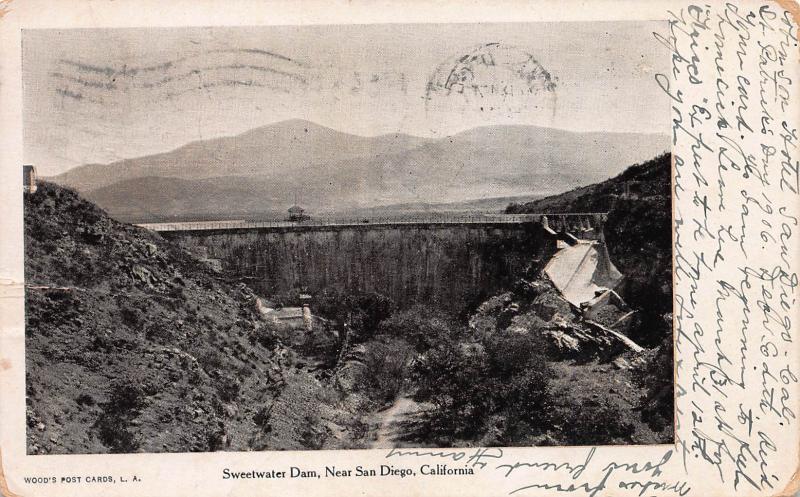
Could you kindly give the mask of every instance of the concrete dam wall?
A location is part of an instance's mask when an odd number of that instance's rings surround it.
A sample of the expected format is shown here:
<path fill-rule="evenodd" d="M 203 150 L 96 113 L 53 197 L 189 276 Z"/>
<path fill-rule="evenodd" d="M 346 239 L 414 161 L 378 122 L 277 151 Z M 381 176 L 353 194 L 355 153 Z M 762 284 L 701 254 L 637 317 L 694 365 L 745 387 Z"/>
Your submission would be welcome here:
<path fill-rule="evenodd" d="M 503 290 L 532 265 L 540 269 L 556 250 L 556 238 L 538 223 L 528 222 L 511 224 L 409 224 L 393 226 L 362 226 L 257 228 L 161 232 L 163 236 L 177 241 L 190 249 L 205 251 L 209 258 L 219 259 L 224 269 L 239 277 L 249 277 L 248 282 L 257 293 L 268 296 L 299 289 L 311 293 L 334 290 L 351 293 L 376 292 L 386 295 L 405 307 L 416 302 L 433 303 L 452 311 L 459 311 L 479 298 Z"/>

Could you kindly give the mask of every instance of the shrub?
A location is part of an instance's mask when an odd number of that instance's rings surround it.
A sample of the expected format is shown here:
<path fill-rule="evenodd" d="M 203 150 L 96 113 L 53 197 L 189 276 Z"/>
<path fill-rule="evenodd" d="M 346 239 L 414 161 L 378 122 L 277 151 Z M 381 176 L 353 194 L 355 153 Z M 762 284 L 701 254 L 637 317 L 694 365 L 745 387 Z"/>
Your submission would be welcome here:
<path fill-rule="evenodd" d="M 183 307 L 186 301 L 186 297 L 183 286 L 176 284 L 170 287 L 167 294 L 170 299 L 171 304 L 173 309 L 177 309 Z"/>
<path fill-rule="evenodd" d="M 516 374 L 510 381 L 503 395 L 506 402 L 505 408 L 511 419 L 533 424 L 547 423 L 551 411 L 548 384 L 550 377 L 550 371 L 544 367 L 536 367 L 532 367 Z"/>
<path fill-rule="evenodd" d="M 253 418 L 253 420 L 257 426 L 259 426 L 266 433 L 270 432 L 272 428 L 270 424 L 271 414 L 274 404 L 270 404 L 261 407 L 256 413 Z"/>
<path fill-rule="evenodd" d="M 319 362 L 321 367 L 328 369 L 336 366 L 340 352 L 340 341 L 332 334 L 326 330 L 316 326 L 312 331 L 303 333 L 299 344 L 298 349 L 303 355 L 314 358 Z"/>
<path fill-rule="evenodd" d="M 118 309 L 121 322 L 128 327 L 135 330 L 140 326 L 144 318 L 142 311 L 136 307 L 136 304 L 129 298 L 127 298 L 121 294 L 116 296 L 115 300 Z"/>
<path fill-rule="evenodd" d="M 279 341 L 277 334 L 275 331 L 266 326 L 260 326 L 253 330 L 249 336 L 250 343 L 257 343 L 268 350 L 272 350 L 278 345 Z"/>
<path fill-rule="evenodd" d="M 105 405 L 105 412 L 112 414 L 128 415 L 137 413 L 145 404 L 145 393 L 143 387 L 138 384 L 116 381 L 112 386 L 112 392 L 109 400 Z"/>
<path fill-rule="evenodd" d="M 161 343 L 169 343 L 173 338 L 174 328 L 170 328 L 166 326 L 161 322 L 152 322 L 147 324 L 145 331 L 145 337 L 149 340 L 155 341 Z"/>
<path fill-rule="evenodd" d="M 447 437 L 455 437 L 472 440 L 482 439 L 490 443 L 514 442 L 535 433 L 540 433 L 552 415 L 553 403 L 548 384 L 553 374 L 541 351 L 540 338 L 529 334 L 490 334 L 483 337 L 482 343 L 443 341 L 423 356 L 415 369 L 419 386 L 418 399 L 430 401 L 435 407 L 428 420 L 428 428 L 439 444 L 451 442 Z"/>
<path fill-rule="evenodd" d="M 375 333 L 380 322 L 390 317 L 397 307 L 394 301 L 383 295 L 375 292 L 350 295 L 337 292 L 326 291 L 316 297 L 314 307 L 316 312 L 322 316 L 335 321 L 342 326 L 346 324 L 349 331 L 351 343 L 360 343 L 369 340 Z"/>
<path fill-rule="evenodd" d="M 300 442 L 304 448 L 315 450 L 322 449 L 326 439 L 326 435 L 324 428 L 320 428 L 321 424 L 321 421 L 317 413 L 306 413 L 302 418 L 300 426 Z"/>
<path fill-rule="evenodd" d="M 141 443 L 137 436 L 129 430 L 130 420 L 137 415 L 139 411 L 145 404 L 146 393 L 143 387 L 137 382 L 124 381 L 120 380 L 112 384 L 109 399 L 106 403 L 102 404 L 103 411 L 94 426 L 98 431 L 98 435 L 103 444 L 107 446 L 114 453 L 128 453 L 137 451 Z"/>
<path fill-rule="evenodd" d="M 545 370 L 548 366 L 544 354 L 547 345 L 541 334 L 536 333 L 498 333 L 485 336 L 483 340 L 488 356 L 490 373 L 503 380 L 507 380 L 516 374 L 531 369 Z"/>
<path fill-rule="evenodd" d="M 440 311 L 421 305 L 416 305 L 410 309 L 396 313 L 387 319 L 380 323 L 378 333 L 382 334 L 402 338 L 412 345 L 419 352 L 424 352 L 431 349 L 444 342 L 451 342 L 457 340 L 456 334 L 456 328 L 447 315 L 443 316 Z"/>
<path fill-rule="evenodd" d="M 103 414 L 95 424 L 101 442 L 109 448 L 112 453 L 129 453 L 136 452 L 140 446 L 140 441 L 138 437 L 129 430 L 128 420 L 119 415 Z"/>
<path fill-rule="evenodd" d="M 97 334 L 91 341 L 89 347 L 89 351 L 99 352 L 103 352 L 108 351 L 113 349 L 113 340 L 104 334 Z"/>
<path fill-rule="evenodd" d="M 217 351 L 213 349 L 209 349 L 199 353 L 196 357 L 198 362 L 203 369 L 207 372 L 213 371 L 221 368 L 224 362 L 223 356 Z"/>
<path fill-rule="evenodd" d="M 86 308 L 78 292 L 70 290 L 53 289 L 42 292 L 34 291 L 26 299 L 26 315 L 32 324 L 59 322 L 67 322 L 80 317 L 84 314 Z"/>
<path fill-rule="evenodd" d="M 563 434 L 566 444 L 573 445 L 592 445 L 630 442 L 634 433 L 634 424 L 629 418 L 630 414 L 624 412 L 607 401 L 588 400 L 581 406 L 574 406 L 569 410 L 563 413 L 564 425 Z"/>
<path fill-rule="evenodd" d="M 673 343 L 671 333 L 662 338 L 661 344 L 653 351 L 649 353 L 644 362 L 634 366 L 632 373 L 635 383 L 645 391 L 644 395 L 640 398 L 639 405 L 642 419 L 655 431 L 661 431 L 665 429 L 671 429 L 673 422 L 674 401 L 673 366 Z"/>
<path fill-rule="evenodd" d="M 217 381 L 215 385 L 221 399 L 225 402 L 232 402 L 238 397 L 240 390 L 240 384 L 237 378 L 226 376 L 221 376 Z"/>
<path fill-rule="evenodd" d="M 467 349 L 456 343 L 442 343 L 430 351 L 421 359 L 416 368 L 416 375 L 419 385 L 417 400 L 428 401 L 434 405 L 434 410 L 428 414 L 427 430 L 437 443 L 452 443 L 451 437 L 474 438 L 481 432 L 487 417 L 492 413 L 495 399 L 493 393 L 497 391 L 495 380 L 485 374 L 487 370 L 485 353 L 480 349 Z"/>
<path fill-rule="evenodd" d="M 500 439 L 509 442 L 518 441 L 542 432 L 544 426 L 548 426 L 552 415 L 553 405 L 549 382 L 554 375 L 544 354 L 545 344 L 541 335 L 534 333 L 521 334 L 517 333 L 493 334 L 483 338 L 488 357 L 488 373 L 497 384 L 494 396 L 495 412 L 505 421 L 500 430 Z"/>
<path fill-rule="evenodd" d="M 228 440 L 223 424 L 219 423 L 217 427 L 206 428 L 204 434 L 206 441 L 208 451 L 213 452 L 221 449 L 227 444 Z"/>
<path fill-rule="evenodd" d="M 363 385 L 369 394 L 370 398 L 380 402 L 390 402 L 400 393 L 407 375 L 406 369 L 407 363 L 412 352 L 409 346 L 405 341 L 391 337 L 381 337 L 366 343 L 363 360 L 366 367 L 360 379 L 359 383 Z"/>

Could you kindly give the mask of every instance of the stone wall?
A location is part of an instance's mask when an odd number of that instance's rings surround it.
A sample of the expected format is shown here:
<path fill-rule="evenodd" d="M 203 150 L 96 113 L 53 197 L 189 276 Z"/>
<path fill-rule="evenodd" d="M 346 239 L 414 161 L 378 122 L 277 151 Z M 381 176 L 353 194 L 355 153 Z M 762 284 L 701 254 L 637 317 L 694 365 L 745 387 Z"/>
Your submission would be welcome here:
<path fill-rule="evenodd" d="M 536 223 L 514 224 L 421 224 L 386 226 L 310 227 L 163 232 L 163 236 L 174 239 L 190 248 L 205 247 L 209 258 L 221 259 L 224 269 L 239 277 L 248 277 L 248 283 L 259 294 L 269 296 L 296 289 L 314 293 L 328 289 L 346 292 L 378 292 L 390 297 L 403 307 L 415 302 L 432 303 L 456 312 L 480 298 L 503 290 L 533 264 L 540 267 L 555 250 L 555 238 Z"/>

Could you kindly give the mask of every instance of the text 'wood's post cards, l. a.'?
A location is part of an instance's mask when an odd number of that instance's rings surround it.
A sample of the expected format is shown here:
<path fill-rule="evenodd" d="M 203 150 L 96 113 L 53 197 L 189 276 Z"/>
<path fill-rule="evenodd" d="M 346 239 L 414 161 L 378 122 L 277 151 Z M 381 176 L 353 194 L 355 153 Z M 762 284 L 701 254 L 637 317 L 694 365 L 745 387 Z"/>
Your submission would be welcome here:
<path fill-rule="evenodd" d="M 799 6 L 790 0 L 533 2 L 275 2 L 0 0 L 0 199 L 0 493 L 12 496 L 412 495 L 439 496 L 784 496 L 797 492 L 800 464 L 798 330 L 800 241 L 800 87 Z"/>

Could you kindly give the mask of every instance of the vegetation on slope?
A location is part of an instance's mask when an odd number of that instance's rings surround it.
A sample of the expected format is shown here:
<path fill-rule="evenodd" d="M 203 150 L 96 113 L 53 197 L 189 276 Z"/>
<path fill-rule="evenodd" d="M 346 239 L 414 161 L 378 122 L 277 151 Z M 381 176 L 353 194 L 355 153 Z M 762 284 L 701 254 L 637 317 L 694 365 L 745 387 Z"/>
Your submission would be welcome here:
<path fill-rule="evenodd" d="M 152 232 L 117 222 L 70 190 L 43 182 L 36 193 L 25 197 L 26 329 L 28 449 L 30 453 L 69 453 L 245 450 L 252 447 L 302 448 L 308 429 L 294 419 L 316 408 L 315 379 L 291 366 L 291 357 L 255 314 L 254 297 L 247 287 L 224 282 L 190 254 Z"/>
<path fill-rule="evenodd" d="M 506 210 L 510 213 L 541 212 L 608 212 L 604 235 L 612 262 L 626 276 L 622 296 L 633 307 L 639 310 L 638 323 L 628 334 L 640 344 L 655 348 L 648 353 L 648 361 L 638 372 L 639 384 L 647 389 L 646 396 L 648 419 L 655 427 L 671 425 L 673 408 L 672 281 L 672 241 L 671 154 L 663 154 L 647 162 L 631 166 L 619 175 L 603 182 L 524 204 L 512 204 Z"/>
<path fill-rule="evenodd" d="M 663 422 L 671 411 L 662 412 L 647 395 L 652 385 L 663 380 L 660 369 L 651 367 L 658 351 L 649 351 L 642 358 L 607 336 L 598 335 L 587 327 L 574 310 L 546 280 L 520 281 L 512 291 L 486 300 L 466 323 L 433 307 L 418 305 L 409 309 L 395 311 L 372 328 L 373 318 L 354 320 L 349 341 L 342 346 L 342 353 L 334 377 L 342 393 L 365 396 L 374 412 L 399 400 L 417 403 L 416 413 L 403 419 L 392 442 L 404 446 L 510 446 L 651 443 L 669 443 L 672 438 L 672 424 Z M 381 300 L 367 297 L 361 302 Z"/>

